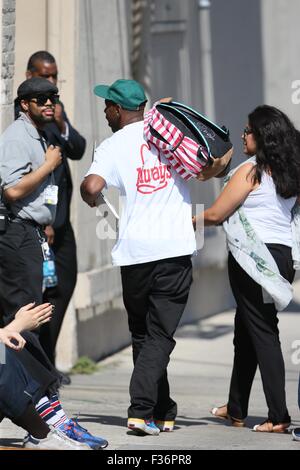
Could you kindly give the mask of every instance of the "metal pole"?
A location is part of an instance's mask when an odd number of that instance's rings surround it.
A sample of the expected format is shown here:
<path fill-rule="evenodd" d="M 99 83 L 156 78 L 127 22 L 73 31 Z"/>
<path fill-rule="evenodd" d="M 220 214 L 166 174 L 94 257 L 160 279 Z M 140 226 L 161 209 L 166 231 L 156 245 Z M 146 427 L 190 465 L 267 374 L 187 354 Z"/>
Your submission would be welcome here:
<path fill-rule="evenodd" d="M 210 10 L 211 2 L 208 0 L 198 0 L 199 18 L 200 52 L 202 82 L 204 106 L 204 112 L 210 119 L 215 120 L 215 115 L 214 89 L 213 82 L 212 57 L 210 21 Z"/>
<path fill-rule="evenodd" d="M 211 33 L 210 22 L 210 8 L 211 4 L 210 0 L 198 0 L 199 16 L 199 26 L 200 48 L 201 76 L 203 95 L 204 112 L 211 120 L 215 121 L 215 110 L 214 87 L 212 59 Z M 211 181 L 216 198 L 220 191 L 220 181 L 214 177 Z"/>

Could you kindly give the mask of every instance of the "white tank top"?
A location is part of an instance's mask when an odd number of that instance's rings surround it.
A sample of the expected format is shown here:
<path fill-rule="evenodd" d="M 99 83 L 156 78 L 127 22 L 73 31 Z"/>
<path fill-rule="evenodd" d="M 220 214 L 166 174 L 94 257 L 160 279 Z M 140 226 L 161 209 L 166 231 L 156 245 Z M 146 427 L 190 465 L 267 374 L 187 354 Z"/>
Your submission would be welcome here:
<path fill-rule="evenodd" d="M 291 247 L 292 243 L 291 218 L 291 211 L 296 201 L 296 197 L 285 199 L 278 195 L 272 177 L 263 171 L 260 186 L 249 194 L 242 207 L 247 218 L 260 239 L 265 243 L 273 243 L 285 245 Z"/>

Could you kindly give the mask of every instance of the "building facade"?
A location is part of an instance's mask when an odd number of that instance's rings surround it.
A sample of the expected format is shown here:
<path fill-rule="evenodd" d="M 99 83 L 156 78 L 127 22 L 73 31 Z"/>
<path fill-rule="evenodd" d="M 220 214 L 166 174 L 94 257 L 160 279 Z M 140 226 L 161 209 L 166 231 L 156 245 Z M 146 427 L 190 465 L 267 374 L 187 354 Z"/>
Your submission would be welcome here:
<path fill-rule="evenodd" d="M 0 35 L 1 65 L 1 98 L 0 121 L 0 129 L 1 133 L 12 121 L 13 117 L 13 110 L 12 106 L 13 98 L 13 85 L 14 71 L 15 57 L 14 53 L 15 49 L 15 0 L 0 0 L 0 5 L 2 16 L 0 24 Z"/>

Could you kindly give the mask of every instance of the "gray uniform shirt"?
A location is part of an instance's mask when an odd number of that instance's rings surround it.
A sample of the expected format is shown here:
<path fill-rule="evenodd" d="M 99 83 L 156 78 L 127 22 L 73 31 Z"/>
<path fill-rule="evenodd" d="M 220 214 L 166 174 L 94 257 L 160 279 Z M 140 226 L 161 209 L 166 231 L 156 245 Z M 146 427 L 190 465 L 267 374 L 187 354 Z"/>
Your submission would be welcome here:
<path fill-rule="evenodd" d="M 45 161 L 45 156 L 46 142 L 41 137 L 36 129 L 24 113 L 20 113 L 20 117 L 9 126 L 0 138 L 0 171 L 1 185 L 4 190 L 17 185 L 24 176 L 29 173 L 38 169 Z M 32 220 L 42 225 L 53 224 L 55 217 L 56 209 L 56 205 L 49 205 L 44 202 L 44 191 L 47 186 L 54 183 L 54 175 L 49 175 L 36 190 L 24 198 L 8 204 L 12 213 L 20 218 L 28 220 Z M 43 141 L 44 147 L 42 146 Z"/>

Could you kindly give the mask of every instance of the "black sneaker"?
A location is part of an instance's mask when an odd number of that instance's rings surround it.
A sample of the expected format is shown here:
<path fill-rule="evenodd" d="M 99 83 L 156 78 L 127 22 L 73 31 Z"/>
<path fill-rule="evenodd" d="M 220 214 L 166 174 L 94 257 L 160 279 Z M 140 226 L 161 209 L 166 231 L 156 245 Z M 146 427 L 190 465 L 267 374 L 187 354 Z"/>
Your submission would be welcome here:
<path fill-rule="evenodd" d="M 64 385 L 69 385 L 71 384 L 71 380 L 70 376 L 66 373 L 64 373 L 60 371 L 57 372 L 60 374 L 61 378 L 61 384 Z"/>

